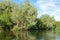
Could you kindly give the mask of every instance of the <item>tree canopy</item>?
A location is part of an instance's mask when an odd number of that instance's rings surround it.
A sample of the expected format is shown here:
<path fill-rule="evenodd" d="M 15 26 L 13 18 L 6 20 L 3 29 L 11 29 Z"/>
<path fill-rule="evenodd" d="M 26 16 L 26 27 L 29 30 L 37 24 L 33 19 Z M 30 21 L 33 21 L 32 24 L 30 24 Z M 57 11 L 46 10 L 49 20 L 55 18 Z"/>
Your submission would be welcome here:
<path fill-rule="evenodd" d="M 0 16 L 1 14 L 0 19 L 1 22 L 0 23 L 3 27 L 3 25 L 5 26 L 6 23 L 7 27 L 8 25 L 10 29 L 11 25 L 13 25 L 13 28 L 17 28 L 20 29 L 25 28 L 23 29 L 28 29 L 30 26 L 35 24 L 35 20 L 37 16 L 37 12 L 36 8 L 35 8 L 30 4 L 28 0 L 27 0 L 23 3 L 21 4 L 23 5 L 17 5 L 14 3 L 9 2 L 11 1 L 4 1 L 0 3 Z M 19 8 L 19 6 L 20 6 L 20 7 Z M 14 26 L 14 24 L 15 24 L 15 25 Z M 5 23 L 4 23 L 4 22 L 5 22 Z M 3 24 L 2 24 L 2 23 L 3 23 Z"/>
<path fill-rule="evenodd" d="M 18 5 L 15 3 L 10 2 L 9 0 L 8 1 L 2 0 L 4 1 L 0 2 L 0 28 L 12 30 L 17 30 L 24 29 L 28 29 L 32 27 L 33 25 L 33 28 L 41 29 L 42 28 L 54 28 L 55 26 L 55 21 L 54 17 L 52 17 L 46 14 L 47 15 L 43 15 L 39 18 L 37 18 L 37 9 L 29 3 L 29 0 L 24 0 L 24 3 L 22 3 Z"/>

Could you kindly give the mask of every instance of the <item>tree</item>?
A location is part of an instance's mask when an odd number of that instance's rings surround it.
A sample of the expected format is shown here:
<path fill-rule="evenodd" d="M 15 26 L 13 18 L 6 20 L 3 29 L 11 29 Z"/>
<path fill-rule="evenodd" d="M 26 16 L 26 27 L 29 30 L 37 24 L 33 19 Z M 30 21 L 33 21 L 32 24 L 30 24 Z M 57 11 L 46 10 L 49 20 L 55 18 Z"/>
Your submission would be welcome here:
<path fill-rule="evenodd" d="M 30 4 L 28 0 L 25 0 L 24 4 L 23 2 L 21 6 L 20 4 L 20 8 L 19 5 L 16 4 L 6 0 L 6 1 L 3 0 L 0 4 L 0 25 L 2 28 L 2 25 L 4 29 L 10 29 L 10 31 L 12 26 L 14 30 L 14 28 L 15 28 L 19 30 L 20 29 L 27 29 L 31 27 L 33 24 L 34 26 L 36 22 L 35 21 L 35 20 L 37 16 L 37 10 Z"/>
<path fill-rule="evenodd" d="M 16 23 L 15 29 L 16 27 L 18 30 L 21 29 L 27 29 L 31 27 L 33 24 L 34 26 L 36 22 L 35 21 L 35 20 L 37 16 L 37 10 L 31 5 L 30 4 L 28 0 L 25 0 L 24 4 L 23 2 L 21 6 L 20 4 L 20 7 L 16 7 L 12 10 L 14 10 L 12 14 L 11 19 L 14 20 L 12 21 Z"/>
<path fill-rule="evenodd" d="M 43 25 L 43 22 L 39 19 L 41 18 L 37 18 L 36 21 L 37 21 L 36 25 L 35 25 L 37 29 L 41 29 Z"/>
<path fill-rule="evenodd" d="M 0 3 L 0 24 L 1 28 L 5 29 L 9 29 L 9 31 L 12 24 L 11 19 L 11 17 L 10 19 L 13 7 L 12 5 L 14 4 L 10 5 L 12 4 L 8 1 L 4 1 Z"/>
<path fill-rule="evenodd" d="M 41 27 L 48 28 L 54 28 L 55 26 L 55 21 L 54 17 L 50 17 L 49 15 L 42 15 L 40 18 L 41 22 L 42 20 L 43 26 Z"/>
<path fill-rule="evenodd" d="M 23 19 L 26 27 L 31 26 L 34 22 L 34 21 L 36 18 L 36 9 L 29 4 L 24 4 L 21 12 L 22 12 L 23 16 L 24 19 Z"/>

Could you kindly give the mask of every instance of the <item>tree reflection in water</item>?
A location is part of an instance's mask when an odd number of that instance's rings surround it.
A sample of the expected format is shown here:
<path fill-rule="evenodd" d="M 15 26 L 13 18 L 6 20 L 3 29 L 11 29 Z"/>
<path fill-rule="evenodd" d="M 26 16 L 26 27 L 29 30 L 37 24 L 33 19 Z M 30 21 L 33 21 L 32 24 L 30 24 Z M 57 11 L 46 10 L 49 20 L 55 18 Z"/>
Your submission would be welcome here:
<path fill-rule="evenodd" d="M 21 31 L 9 32 L 4 32 L 0 33 L 0 40 L 56 40 L 56 36 L 55 32 L 47 31 L 36 31 L 32 30 L 34 31 Z"/>
<path fill-rule="evenodd" d="M 13 40 L 15 37 L 16 39 L 15 34 L 14 36 L 12 32 L 1 32 L 0 35 L 0 40 Z"/>
<path fill-rule="evenodd" d="M 46 31 L 17 31 L 19 32 L 15 32 L 16 38 L 16 40 L 55 40 L 56 37 L 54 32 Z"/>

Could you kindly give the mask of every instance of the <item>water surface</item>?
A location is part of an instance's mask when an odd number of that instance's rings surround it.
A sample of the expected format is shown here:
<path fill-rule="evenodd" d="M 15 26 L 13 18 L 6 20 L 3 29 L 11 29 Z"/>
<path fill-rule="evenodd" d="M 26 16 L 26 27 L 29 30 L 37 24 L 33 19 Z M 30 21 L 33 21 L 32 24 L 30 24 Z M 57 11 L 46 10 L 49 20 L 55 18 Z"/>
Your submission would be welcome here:
<path fill-rule="evenodd" d="M 36 31 L 32 30 L 34 31 L 21 31 L 15 32 L 17 31 L 13 32 L 1 32 L 0 35 L 0 40 L 60 40 L 60 35 L 59 35 L 54 31 Z"/>

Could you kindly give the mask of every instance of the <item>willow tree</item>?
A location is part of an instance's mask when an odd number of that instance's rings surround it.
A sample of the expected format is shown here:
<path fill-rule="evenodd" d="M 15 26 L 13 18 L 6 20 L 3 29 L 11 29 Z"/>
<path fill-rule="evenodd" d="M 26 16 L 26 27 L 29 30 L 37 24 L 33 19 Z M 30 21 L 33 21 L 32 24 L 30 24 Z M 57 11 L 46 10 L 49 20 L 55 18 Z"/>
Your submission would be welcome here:
<path fill-rule="evenodd" d="M 14 22 L 16 22 L 16 26 L 14 27 L 17 27 L 19 29 L 27 29 L 33 25 L 35 25 L 36 21 L 35 23 L 35 20 L 37 16 L 37 10 L 30 4 L 28 0 L 25 0 L 25 2 L 21 4 L 19 8 L 16 8 L 15 6 L 15 12 L 16 13 L 12 14 L 12 19 L 15 20 Z M 14 15 L 14 16 L 13 17 L 13 15 Z M 13 18 L 14 18 L 15 19 L 13 19 Z"/>
<path fill-rule="evenodd" d="M 22 17 L 21 15 L 21 20 L 20 20 L 22 24 L 21 27 L 24 26 L 25 28 L 29 28 L 27 27 L 31 26 L 35 24 L 34 20 L 35 21 L 37 13 L 36 9 L 28 3 L 24 3 L 26 4 L 23 4 L 21 11 Z M 23 21 L 22 22 L 22 20 L 23 20 Z"/>
<path fill-rule="evenodd" d="M 12 4 L 8 1 L 3 1 L 1 2 L 0 3 L 0 26 L 5 29 L 5 28 L 10 29 L 10 28 L 12 24 L 11 19 L 10 16 L 11 18 L 12 9 L 14 8 L 13 5 L 14 4 Z"/>
<path fill-rule="evenodd" d="M 28 29 L 30 26 L 35 25 L 36 21 L 35 23 L 35 20 L 37 16 L 37 10 L 30 4 L 28 0 L 25 0 L 24 4 L 23 2 L 22 5 L 18 5 L 9 1 L 5 0 L 7 1 L 3 0 L 0 4 L 0 26 L 4 26 L 5 29 L 7 25 L 9 27 L 7 29 L 11 27 L 12 24 L 13 26 L 13 28 L 21 29 L 25 28 L 23 29 Z M 20 7 L 19 8 L 19 6 L 20 6 Z M 14 26 L 14 24 L 15 24 L 15 25 Z"/>

